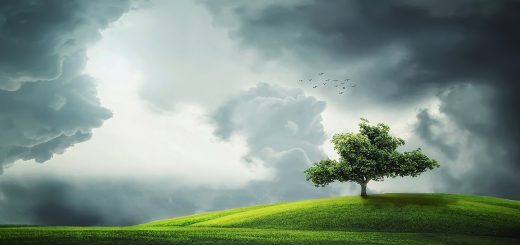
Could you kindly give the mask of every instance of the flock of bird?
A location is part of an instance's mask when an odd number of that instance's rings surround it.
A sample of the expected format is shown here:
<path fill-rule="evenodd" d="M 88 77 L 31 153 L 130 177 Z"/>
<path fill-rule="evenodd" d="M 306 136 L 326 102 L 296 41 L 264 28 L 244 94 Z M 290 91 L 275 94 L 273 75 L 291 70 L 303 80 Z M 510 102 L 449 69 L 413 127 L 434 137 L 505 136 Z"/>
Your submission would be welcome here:
<path fill-rule="evenodd" d="M 347 89 L 348 88 L 352 88 L 356 87 L 356 84 L 348 82 L 352 79 L 348 78 L 342 80 L 334 79 L 324 79 L 324 74 L 326 73 L 321 72 L 317 74 L 319 75 L 318 79 L 300 79 L 299 82 L 302 83 L 310 83 L 312 84 L 312 88 L 318 88 L 318 86 L 333 87 L 338 89 L 338 94 L 344 94 Z"/>

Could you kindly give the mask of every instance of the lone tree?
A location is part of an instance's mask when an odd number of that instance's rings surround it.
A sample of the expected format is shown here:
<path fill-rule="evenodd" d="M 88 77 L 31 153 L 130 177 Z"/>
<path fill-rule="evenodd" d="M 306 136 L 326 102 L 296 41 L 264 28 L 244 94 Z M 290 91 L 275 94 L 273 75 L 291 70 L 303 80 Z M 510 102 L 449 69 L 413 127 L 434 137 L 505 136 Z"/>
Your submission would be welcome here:
<path fill-rule="evenodd" d="M 415 177 L 429 169 L 433 169 L 439 166 L 435 160 L 429 158 L 421 152 L 420 148 L 412 151 L 401 153 L 397 151 L 398 147 L 405 144 L 405 140 L 394 137 L 389 134 L 389 126 L 381 123 L 374 125 L 370 125 L 368 120 L 362 118 L 359 124 L 360 129 L 360 133 L 349 133 L 335 134 L 331 141 L 334 145 L 335 150 L 339 153 L 339 160 L 333 160 L 329 159 L 319 161 L 305 171 L 306 175 L 306 179 L 312 181 L 316 187 L 325 186 L 332 182 L 336 181 L 345 182 L 349 181 L 358 183 L 361 187 L 361 196 L 367 196 L 366 191 L 367 183 L 372 180 L 377 181 L 382 181 L 385 177 L 410 176 Z"/>

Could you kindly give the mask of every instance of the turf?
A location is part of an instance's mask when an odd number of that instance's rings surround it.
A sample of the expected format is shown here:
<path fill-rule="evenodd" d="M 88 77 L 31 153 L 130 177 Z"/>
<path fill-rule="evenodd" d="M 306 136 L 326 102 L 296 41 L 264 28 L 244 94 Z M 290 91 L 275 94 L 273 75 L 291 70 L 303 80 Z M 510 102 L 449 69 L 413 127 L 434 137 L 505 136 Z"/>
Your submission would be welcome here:
<path fill-rule="evenodd" d="M 173 243 L 226 244 L 242 244 L 246 243 L 265 244 L 287 243 L 302 244 L 484 244 L 520 244 L 520 201 L 470 195 L 434 194 L 382 194 L 363 198 L 356 196 L 341 197 L 254 206 L 199 214 L 156 221 L 131 227 L 38 227 L 8 226 L 0 228 L 0 244 L 33 243 L 72 244 L 132 244 L 169 244 Z"/>

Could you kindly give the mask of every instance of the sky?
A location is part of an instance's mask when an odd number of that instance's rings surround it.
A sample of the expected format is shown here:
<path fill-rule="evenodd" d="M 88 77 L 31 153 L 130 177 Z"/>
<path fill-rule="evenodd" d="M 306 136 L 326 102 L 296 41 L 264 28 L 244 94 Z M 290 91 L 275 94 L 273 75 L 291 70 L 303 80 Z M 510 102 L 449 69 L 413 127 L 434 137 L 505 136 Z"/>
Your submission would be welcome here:
<path fill-rule="evenodd" d="M 315 1 L 311 0 L 263 1 L 220 0 L 216 1 L 60 0 L 14 0 L 0 2 L 0 224 L 91 225 L 127 225 L 192 213 L 257 204 L 343 195 L 359 195 L 359 186 L 352 183 L 335 183 L 323 188 L 316 188 L 306 180 L 303 171 L 318 160 L 338 157 L 329 142 L 334 133 L 356 132 L 361 117 L 390 125 L 392 134 L 407 140 L 402 150 L 421 148 L 429 156 L 437 160 L 441 167 L 414 178 L 406 177 L 368 183 L 368 193 L 411 192 L 465 193 L 520 199 L 519 111 L 518 80 L 520 76 L 520 2 L 479 0 L 435 1 Z M 325 79 L 345 81 L 353 85 L 342 94 L 332 84 L 322 85 Z"/>

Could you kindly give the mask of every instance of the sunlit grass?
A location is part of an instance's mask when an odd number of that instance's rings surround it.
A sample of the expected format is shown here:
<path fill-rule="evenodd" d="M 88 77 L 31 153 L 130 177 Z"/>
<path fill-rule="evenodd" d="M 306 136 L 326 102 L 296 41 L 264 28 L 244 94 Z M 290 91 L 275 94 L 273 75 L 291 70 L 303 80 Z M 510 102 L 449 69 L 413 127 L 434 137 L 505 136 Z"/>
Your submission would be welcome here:
<path fill-rule="evenodd" d="M 432 194 L 385 194 L 369 196 L 365 198 L 354 196 L 331 198 L 258 206 L 207 213 L 164 220 L 143 224 L 147 226 L 188 226 L 260 228 L 302 230 L 328 230 L 404 232 L 496 235 L 512 236 L 520 233 L 520 202 L 496 198 L 467 195 Z"/>
<path fill-rule="evenodd" d="M 190 243 L 203 244 L 284 244 L 288 243 L 299 244 L 519 244 L 520 224 L 520 202 L 496 198 L 469 195 L 431 194 L 385 194 L 371 196 L 364 198 L 356 196 L 340 197 L 254 206 L 199 214 L 156 221 L 140 225 L 128 227 L 40 227 L 8 226 L 0 227 L 0 244 L 38 243 L 53 244 L 182 244 Z"/>

